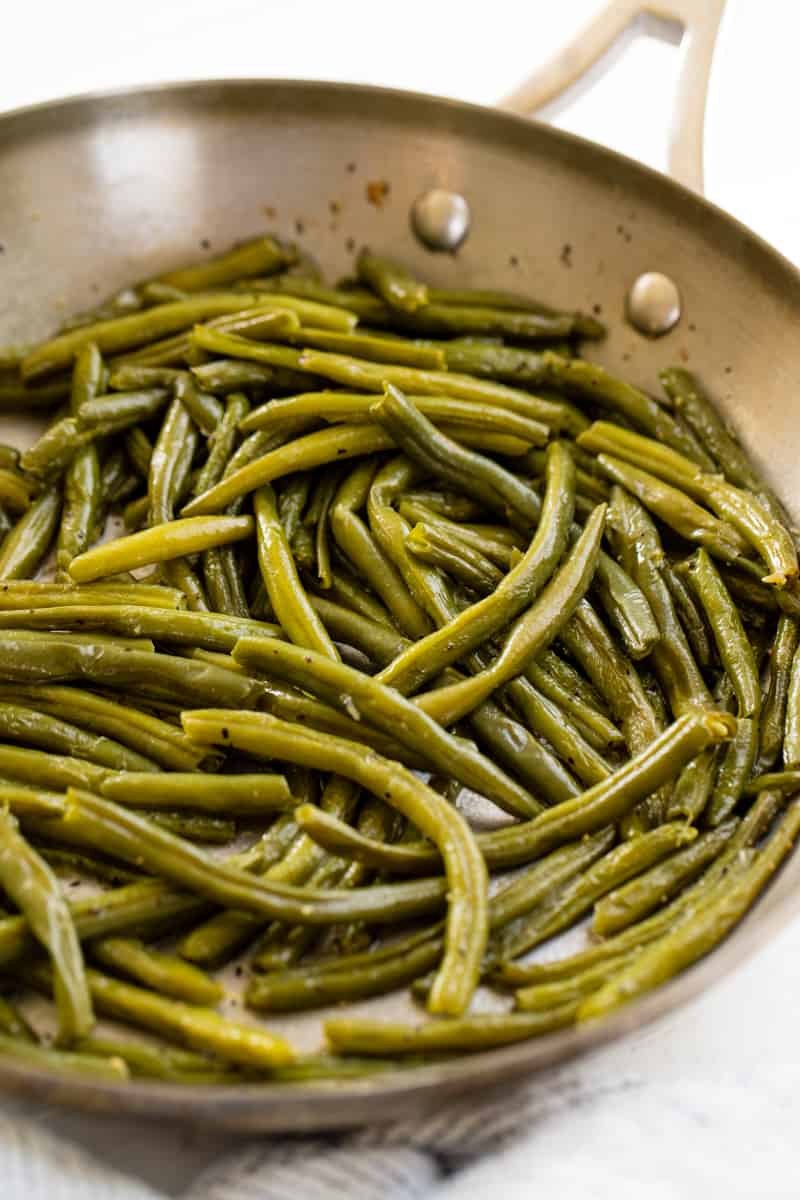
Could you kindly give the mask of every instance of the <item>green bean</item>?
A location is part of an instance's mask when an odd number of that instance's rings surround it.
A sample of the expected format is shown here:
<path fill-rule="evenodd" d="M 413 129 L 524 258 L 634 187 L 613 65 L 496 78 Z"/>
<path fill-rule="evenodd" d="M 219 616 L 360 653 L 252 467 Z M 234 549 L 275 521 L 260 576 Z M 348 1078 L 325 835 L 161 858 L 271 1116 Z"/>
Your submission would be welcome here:
<path fill-rule="evenodd" d="M 529 525 L 537 523 L 541 512 L 541 501 L 524 482 L 482 454 L 465 449 L 448 438 L 427 419 L 408 397 L 388 383 L 384 396 L 371 407 L 370 414 L 385 428 L 408 455 L 425 469 L 503 513 L 510 509 Z"/>
<path fill-rule="evenodd" d="M 87 605 L 29 608 L 4 611 L 0 604 L 0 630 L 36 630 L 47 631 L 100 630 L 123 637 L 150 638 L 172 644 L 202 647 L 208 650 L 224 652 L 230 651 L 241 636 L 274 637 L 280 633 L 278 625 L 222 614 L 166 609 L 132 603 L 92 604 L 94 593 L 86 589 L 74 589 L 90 601 Z"/>
<path fill-rule="evenodd" d="M 596 422 L 584 437 L 583 443 L 592 449 L 615 454 L 636 466 L 642 467 L 707 504 L 722 520 L 733 526 L 771 569 L 762 581 L 780 588 L 798 572 L 797 553 L 790 535 L 782 523 L 763 508 L 757 499 L 749 493 L 728 483 L 718 475 L 704 472 L 702 468 L 682 454 L 653 440 L 604 422 Z"/>
<path fill-rule="evenodd" d="M 756 843 L 767 830 L 782 802 L 781 793 L 764 791 L 738 826 L 724 848 L 706 869 L 699 879 L 657 912 L 599 944 L 592 945 L 564 958 L 544 963 L 500 963 L 493 975 L 505 985 L 515 986 L 564 979 L 612 959 L 623 957 L 649 943 L 671 928 L 685 913 L 704 906 L 707 895 L 722 881 L 722 887 L 728 887 L 746 868 L 752 852 L 749 848 Z"/>
<path fill-rule="evenodd" d="M 293 1053 L 286 1041 L 262 1028 L 239 1024 L 225 1019 L 213 1010 L 160 996 L 150 990 L 117 980 L 90 968 L 86 974 L 93 1001 L 97 1011 L 151 1031 L 197 1051 L 209 1053 L 227 1062 L 266 1070 L 292 1062 Z M 25 973 L 36 988 L 49 989 L 49 972 L 34 966 Z"/>
<path fill-rule="evenodd" d="M 715 748 L 710 748 L 699 755 L 681 771 L 676 780 L 673 793 L 666 807 L 666 820 L 684 820 L 691 824 L 698 823 L 707 806 L 714 790 L 719 758 Z M 731 745 L 734 744 L 740 733 L 739 723 Z"/>
<path fill-rule="evenodd" d="M 575 777 L 529 730 L 526 725 L 511 716 L 490 700 L 485 700 L 468 715 L 468 723 L 480 746 L 529 791 L 525 814 L 529 817 L 542 810 L 542 804 L 531 797 L 540 795 L 546 804 L 557 803 L 579 793 L 581 789 Z M 461 680 L 460 674 L 452 673 L 454 680 Z M 516 680 L 509 687 L 515 687 Z"/>
<path fill-rule="evenodd" d="M 573 1023 L 576 1005 L 567 1005 L 544 1013 L 483 1014 L 433 1022 L 423 1025 L 406 1025 L 364 1018 L 330 1018 L 324 1022 L 325 1036 L 336 1054 L 376 1056 L 399 1056 L 433 1052 L 440 1053 L 478 1052 L 489 1048 L 511 1044 L 551 1032 Z"/>
<path fill-rule="evenodd" d="M 265 365 L 238 359 L 220 359 L 190 367 L 192 373 L 206 391 L 219 395 L 225 395 L 246 388 L 259 392 L 266 388 L 276 393 L 301 391 L 309 386 L 311 379 L 308 374 L 282 367 Z"/>
<path fill-rule="evenodd" d="M 73 882 L 75 876 L 99 880 L 115 887 L 125 884 L 141 881 L 143 877 L 141 873 L 121 866 L 93 855 L 49 845 L 42 842 L 37 839 L 37 850 L 54 871 L 72 875 Z"/>
<path fill-rule="evenodd" d="M 682 368 L 667 368 L 659 373 L 659 378 L 667 394 L 671 399 L 677 412 L 681 414 L 730 483 L 755 493 L 778 520 L 785 520 L 780 503 L 753 470 L 739 443 L 704 392 L 698 380 Z"/>
<path fill-rule="evenodd" d="M 759 729 L 759 719 L 739 719 L 736 735 L 723 754 L 706 816 L 707 823 L 714 828 L 731 814 L 739 801 L 753 772 L 758 745 Z"/>
<path fill-rule="evenodd" d="M 492 595 L 474 604 L 427 636 L 419 640 L 396 658 L 380 675 L 381 681 L 402 691 L 414 691 L 446 666 L 469 652 L 516 618 L 528 605 L 532 604 L 554 570 L 566 547 L 567 533 L 571 523 L 574 494 L 574 466 L 568 451 L 556 442 L 548 451 L 548 482 L 536 532 L 522 559 L 506 576 Z"/>
<path fill-rule="evenodd" d="M 21 367 L 23 380 L 30 381 L 70 364 L 76 353 L 88 343 L 95 343 L 100 351 L 107 354 L 119 353 L 188 329 L 196 323 L 225 314 L 233 314 L 267 302 L 264 294 L 209 292 L 182 301 L 163 304 L 145 311 L 99 321 L 59 335 L 37 346 L 26 355 Z"/>
<path fill-rule="evenodd" d="M 681 425 L 651 397 L 611 375 L 598 365 L 582 360 L 565 358 L 546 350 L 542 355 L 542 381 L 570 394 L 576 394 L 615 413 L 619 413 L 633 424 L 642 429 L 654 439 L 673 449 L 707 470 L 715 470 L 715 465 L 690 430 Z"/>
<path fill-rule="evenodd" d="M 240 244 L 229 251 L 203 263 L 169 272 L 159 277 L 159 282 L 187 292 L 195 292 L 231 283 L 253 276 L 262 276 L 276 273 L 292 262 L 291 253 L 285 250 L 270 236 L 263 236 Z"/>
<path fill-rule="evenodd" d="M 728 713 L 702 711 L 684 714 L 646 747 L 642 753 L 631 759 L 617 771 L 577 797 L 547 810 L 530 822 L 530 834 L 536 837 L 557 833 L 559 840 L 576 837 L 595 830 L 620 818 L 632 807 L 631 797 L 634 793 L 637 799 L 654 791 L 678 772 L 689 761 L 708 746 L 730 738 L 735 732 L 736 722 Z M 519 825 L 495 838 L 498 842 L 513 841 L 526 833 Z"/>
<path fill-rule="evenodd" d="M 106 775 L 100 784 L 99 791 L 101 795 L 117 803 L 136 808 L 156 808 L 189 809 L 218 813 L 244 815 L 271 812 L 285 808 L 293 802 L 288 785 L 283 775 L 269 774 L 242 774 L 220 775 L 172 772 L 156 776 L 135 772 Z"/>
<path fill-rule="evenodd" d="M 91 942 L 89 952 L 93 960 L 164 995 L 193 1004 L 214 1006 L 223 998 L 224 992 L 220 984 L 211 980 L 205 972 L 175 956 L 158 952 L 148 947 L 138 938 L 108 937 Z"/>
<path fill-rule="evenodd" d="M 488 930 L 486 902 L 486 870 L 471 833 L 460 815 L 435 793 L 401 767 L 342 739 L 316 735 L 312 731 L 295 729 L 262 713 L 227 725 L 212 713 L 183 714 L 184 726 L 192 737 L 231 744 L 260 756 L 275 754 L 313 767 L 323 766 L 358 783 L 397 808 L 441 848 L 449 889 L 446 950 L 429 1003 L 431 1012 L 456 1013 L 464 1010 L 474 989 Z M 364 890 L 375 894 L 381 887 L 374 887 Z M 292 728 L 291 741 L 285 735 Z"/>
<path fill-rule="evenodd" d="M 617 553 L 644 593 L 656 618 L 661 637 L 652 652 L 653 667 L 668 699 L 673 715 L 678 716 L 693 705 L 711 705 L 710 693 L 694 660 L 686 637 L 678 620 L 669 590 L 658 567 L 663 553 L 656 528 L 643 506 L 632 496 L 616 484 L 613 489 L 609 524 Z"/>
<path fill-rule="evenodd" d="M 189 705 L 203 698 L 234 707 L 257 703 L 259 688 L 256 682 L 209 664 L 203 664 L 165 654 L 139 651 L 101 641 L 79 644 L 58 636 L 43 634 L 20 637 L 17 632 L 0 632 L 0 681 L 28 684 L 86 681 L 93 685 L 138 688 L 141 695 Z"/>
<path fill-rule="evenodd" d="M 37 412 L 44 408 L 51 408 L 69 396 L 70 386 L 67 376 L 37 387 L 29 387 L 22 380 L 0 378 L 0 411 L 5 412 L 15 411 L 24 413 Z"/>
<path fill-rule="evenodd" d="M 214 396 L 200 390 L 194 377 L 188 373 L 180 373 L 174 383 L 174 395 L 183 405 L 200 431 L 207 436 L 213 434 L 222 418 L 223 409 L 220 403 Z"/>
<path fill-rule="evenodd" d="M 226 466 L 233 452 L 237 436 L 237 429 L 240 422 L 249 412 L 249 402 L 242 393 L 234 392 L 227 397 L 223 414 L 209 442 L 210 448 L 206 461 L 198 473 L 192 488 L 192 495 L 198 495 L 215 485 L 221 479 Z"/>
<path fill-rule="evenodd" d="M 250 516 L 232 517 L 219 516 L 186 518 L 157 525 L 145 530 L 103 544 L 78 556 L 70 562 L 69 575 L 77 583 L 91 582 L 103 577 L 147 565 L 187 556 L 210 547 L 224 545 L 250 536 L 253 531 L 253 520 Z"/>
<path fill-rule="evenodd" d="M 0 503 L 11 512 L 18 513 L 26 511 L 30 504 L 31 484 L 15 469 L 0 468 Z"/>
<path fill-rule="evenodd" d="M 115 1083 L 126 1081 L 130 1076 L 124 1060 L 114 1056 L 108 1058 L 85 1052 L 67 1052 L 44 1046 L 31 1044 L 16 1037 L 0 1034 L 0 1059 L 18 1063 L 26 1068 L 32 1068 L 62 1077 L 77 1077 L 94 1081 Z"/>
<path fill-rule="evenodd" d="M 696 879 L 709 863 L 713 862 L 728 843 L 736 827 L 736 821 L 729 821 L 706 833 L 627 883 L 610 891 L 595 904 L 592 925 L 593 932 L 602 937 L 613 935 L 634 924 L 667 902 L 687 884 Z"/>
<path fill-rule="evenodd" d="M 363 919 L 378 923 L 397 920 L 438 909 L 446 897 L 445 880 L 438 879 L 379 885 L 354 891 L 316 890 L 253 877 L 236 866 L 223 863 L 141 816 L 85 791 L 68 789 L 63 817 L 46 821 L 51 837 L 94 849 L 99 842 L 103 849 L 124 861 L 131 861 L 223 906 L 254 913 L 264 918 L 285 920 L 295 924 L 327 925 L 350 919 Z M 18 811 L 41 808 L 42 798 L 33 792 L 2 786 L 0 793 Z M 227 727 L 232 738 L 241 735 L 242 725 L 232 723 Z"/>
<path fill-rule="evenodd" d="M 94 732 L 107 735 L 166 769 L 192 771 L 199 766 L 202 756 L 179 729 L 160 719 L 137 709 L 74 687 L 40 686 L 25 688 L 17 685 L 9 699 L 26 700 L 35 708 L 58 718 L 67 719 Z M 0 696 L 4 692 L 0 685 Z"/>
<path fill-rule="evenodd" d="M 141 421 L 145 421 L 152 417 L 163 407 L 168 395 L 167 390 L 159 387 L 126 393 L 116 392 L 95 396 L 83 402 L 77 412 L 79 435 L 89 430 L 96 433 L 119 432 Z"/>
<path fill-rule="evenodd" d="M 792 662 L 787 694 L 783 746 L 783 763 L 785 767 L 792 768 L 800 764 L 800 653 L 796 649 Z"/>
<path fill-rule="evenodd" d="M 780 757 L 783 744 L 787 701 L 792 664 L 800 635 L 800 628 L 797 619 L 782 613 L 779 617 L 770 659 L 769 683 L 764 698 L 760 724 L 758 753 L 755 768 L 759 774 L 771 769 Z"/>
<path fill-rule="evenodd" d="M 87 732 L 76 725 L 56 718 L 34 708 L 0 700 L 0 735 L 5 739 L 63 754 L 82 758 L 97 765 L 116 770 L 156 771 L 157 767 L 150 760 L 113 739 Z"/>
<path fill-rule="evenodd" d="M 101 506 L 100 483 L 100 468 L 96 448 L 89 444 L 78 451 L 66 471 L 64 482 L 64 503 L 57 543 L 56 562 L 58 575 L 62 580 L 67 576 L 68 568 L 73 559 L 88 549 L 98 522 Z"/>
<path fill-rule="evenodd" d="M 708 894 L 702 907 L 690 908 L 665 935 L 644 948 L 629 965 L 614 975 L 606 984 L 583 1003 L 578 1012 L 579 1020 L 593 1019 L 637 998 L 701 957 L 721 941 L 752 904 L 791 849 L 800 829 L 800 802 L 795 801 L 789 807 L 775 832 L 762 850 L 758 851 L 749 865 L 734 880 L 721 882 Z"/>
<path fill-rule="evenodd" d="M 37 1040 L 35 1033 L 25 1019 L 7 999 L 0 995 L 0 1036 L 4 1037 L 13 1038 L 24 1043 L 35 1044 Z"/>
<path fill-rule="evenodd" d="M 427 616 L 410 594 L 399 572 L 378 544 L 366 524 L 356 512 L 366 502 L 376 469 L 375 459 L 367 459 L 348 475 L 337 492 L 330 512 L 331 530 L 341 551 L 360 572 L 387 606 L 401 631 L 412 637 L 422 637 L 430 627 Z"/>
<path fill-rule="evenodd" d="M 754 654 L 738 612 L 723 581 L 706 551 L 700 549 L 686 565 L 686 575 L 701 604 L 710 624 L 719 656 L 735 690 L 739 717 L 758 717 L 761 706 L 761 690 Z"/>
<path fill-rule="evenodd" d="M 661 563 L 660 572 L 669 590 L 678 617 L 682 626 L 694 658 L 701 670 L 706 670 L 714 663 L 714 652 L 704 616 L 683 576 L 676 570 L 671 562 L 665 558 Z"/>
<path fill-rule="evenodd" d="M 443 536 L 436 528 L 417 523 L 406 538 L 406 547 L 413 555 L 429 565 L 437 567 L 482 595 L 492 592 L 503 579 L 503 573 L 488 559 L 470 546 L 448 534 Z"/>
<path fill-rule="evenodd" d="M 0 881 L 4 890 L 24 914 L 35 937 L 48 952 L 54 967 L 55 989 L 59 1020 L 58 1038 L 65 1045 L 89 1032 L 94 1021 L 80 946 L 71 915 L 56 877 L 50 868 L 18 831 L 17 821 L 5 810 L 0 810 Z"/>
<path fill-rule="evenodd" d="M 300 470 L 307 470 L 326 463 L 390 448 L 394 445 L 387 433 L 369 426 L 338 426 L 301 437 L 252 461 L 195 499 L 183 509 L 184 517 L 220 511 L 239 498 L 284 475 Z"/>
<path fill-rule="evenodd" d="M 125 583 L 115 582 L 79 587 L 70 583 L 22 580 L 16 581 L 0 581 L 0 611 L 43 607 L 120 604 L 130 603 L 140 607 L 156 607 L 164 609 L 179 609 L 186 605 L 180 592 L 175 589 L 142 583 Z"/>
<path fill-rule="evenodd" d="M 255 518 L 258 541 L 258 555 L 260 571 L 273 609 L 280 624 L 288 637 L 298 645 L 306 647 L 334 660 L 339 660 L 339 655 L 328 635 L 322 622 L 305 594 L 282 526 L 279 520 L 275 493 L 268 483 L 257 490 L 254 498 Z"/>
<path fill-rule="evenodd" d="M 153 446 L 146 433 L 139 427 L 134 427 L 126 433 L 125 444 L 126 452 L 135 470 L 146 481 L 149 477 L 150 465 L 152 460 Z"/>
<path fill-rule="evenodd" d="M 586 871 L 552 891 L 530 912 L 518 918 L 505 928 L 494 944 L 494 951 L 501 959 L 516 958 L 563 930 L 572 926 L 591 909 L 595 901 L 661 861 L 672 852 L 692 842 L 697 837 L 696 830 L 683 824 L 673 823 L 663 825 L 619 845 L 593 863 Z"/>
<path fill-rule="evenodd" d="M 243 665 L 302 688 L 351 715 L 359 715 L 371 724 L 388 733 L 416 753 L 421 753 L 434 767 L 458 779 L 517 815 L 531 815 L 531 800 L 526 791 L 466 743 L 445 731 L 417 705 L 376 680 L 342 664 L 333 662 L 316 653 L 281 642 L 245 638 L 234 647 L 234 658 Z"/>
<path fill-rule="evenodd" d="M 368 360 L 425 369 L 446 370 L 447 366 L 444 350 L 431 345 L 423 345 L 399 337 L 363 332 L 340 333 L 309 328 L 304 328 L 284 335 L 293 345 L 306 346 Z"/>
<path fill-rule="evenodd" d="M 20 780 L 35 787 L 60 791 L 69 786 L 96 788 L 105 777 L 106 770 L 96 764 L 69 756 L 62 756 L 24 747 L 0 745 L 0 777 Z"/>
<path fill-rule="evenodd" d="M 542 1013 L 567 1005 L 576 1005 L 599 988 L 606 980 L 610 971 L 617 970 L 628 962 L 630 956 L 621 956 L 604 962 L 566 979 L 527 986 L 517 991 L 515 997 L 515 1010 L 530 1013 Z"/>
<path fill-rule="evenodd" d="M 605 521 L 605 506 L 600 505 L 595 512 L 565 563 L 553 577 L 529 609 L 514 622 L 500 652 L 489 668 L 461 682 L 436 689 L 419 697 L 418 703 L 425 712 L 446 726 L 472 710 L 493 691 L 521 672 L 529 661 L 559 635 L 562 628 L 569 620 L 589 585 L 594 570 Z"/>
<path fill-rule="evenodd" d="M 182 372 L 174 368 L 121 363 L 112 370 L 109 379 L 109 387 L 115 391 L 136 391 L 141 389 L 154 387 L 172 389 Z"/>
<path fill-rule="evenodd" d="M 387 259 L 373 254 L 364 248 L 357 257 L 356 270 L 359 279 L 374 290 L 391 308 L 410 313 L 428 304 L 428 290 L 426 285 L 418 282 L 401 267 Z"/>
<path fill-rule="evenodd" d="M 610 455 L 600 453 L 595 461 L 610 481 L 625 488 L 637 498 L 643 506 L 681 536 L 699 544 L 724 561 L 734 562 L 748 552 L 748 545 L 733 527 L 713 516 L 684 493 L 652 475 Z"/>
<path fill-rule="evenodd" d="M 330 379 L 338 385 L 382 394 L 386 385 L 391 385 L 409 394 L 440 396 L 495 405 L 539 421 L 550 428 L 576 435 L 587 427 L 585 419 L 569 405 L 544 399 L 521 390 L 451 372 L 426 371 L 397 365 L 372 363 L 354 358 L 310 350 L 301 353 L 297 362 L 301 369 Z"/>
<path fill-rule="evenodd" d="M 516 531 L 507 526 L 467 524 L 449 520 L 425 504 L 413 498 L 403 498 L 399 503 L 398 510 L 409 522 L 422 524 L 425 529 L 434 529 L 442 537 L 450 534 L 458 538 L 460 542 L 481 553 L 497 566 L 505 570 L 511 567 L 515 550 L 525 550 L 525 542 Z"/>
<path fill-rule="evenodd" d="M 221 1082 L 235 1077 L 227 1071 L 222 1071 L 215 1080 L 211 1076 L 216 1064 L 206 1056 L 192 1051 L 178 1049 L 165 1043 L 154 1044 L 128 1038 L 122 1039 L 115 1037 L 92 1035 L 77 1042 L 77 1049 L 87 1054 L 105 1059 L 119 1059 L 127 1066 L 133 1077 L 153 1078 L 179 1082 Z"/>
<path fill-rule="evenodd" d="M 509 686 L 506 694 L 532 731 L 551 745 L 556 753 L 582 783 L 586 786 L 591 786 L 610 774 L 610 766 L 584 738 L 580 731 L 554 702 L 537 690 L 527 678 L 520 677 Z"/>
<path fill-rule="evenodd" d="M 61 508 L 61 495 L 55 488 L 48 488 L 30 507 L 4 539 L 0 548 L 0 580 L 12 580 L 26 578 L 35 572 L 46 554 L 57 527 Z"/>

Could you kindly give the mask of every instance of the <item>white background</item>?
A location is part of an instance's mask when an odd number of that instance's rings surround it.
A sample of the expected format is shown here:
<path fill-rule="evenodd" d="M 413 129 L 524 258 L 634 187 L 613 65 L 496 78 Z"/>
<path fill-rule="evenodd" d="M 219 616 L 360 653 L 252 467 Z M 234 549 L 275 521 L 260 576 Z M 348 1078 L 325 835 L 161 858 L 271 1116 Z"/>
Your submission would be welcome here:
<path fill-rule="evenodd" d="M 280 76 L 347 79 L 422 90 L 488 103 L 509 91 L 599 8 L 597 0 L 458 0 L 403 0 L 402 4 L 337 0 L 1 0 L 0 108 L 10 108 L 59 95 L 158 80 L 227 76 Z M 795 1017 L 800 979 L 800 927 L 796 924 L 754 962 L 691 1008 L 641 1036 L 574 1069 L 578 1097 L 583 1086 L 585 1099 L 557 1129 L 534 1130 L 525 1148 L 501 1169 L 506 1196 L 608 1196 L 699 1198 L 724 1188 L 728 1197 L 785 1197 L 798 1195 L 796 1135 L 800 1086 L 800 1044 Z M 800 6 L 793 0 L 729 0 L 712 76 L 706 139 L 706 192 L 800 264 L 800 145 L 798 141 Z M 559 123 L 661 167 L 676 62 L 675 49 L 645 38 L 626 51 L 612 76 L 568 110 Z M 214 1138 L 196 1138 L 193 1149 L 129 1126 L 105 1131 L 86 1118 L 53 1115 L 51 1124 L 91 1145 L 102 1157 L 171 1188 L 186 1181 L 199 1161 L 216 1153 Z M 600 1189 L 546 1187 L 555 1153 Z M 602 1105 L 589 1102 L 598 1081 L 620 1090 Z M 622 1085 L 635 1076 L 641 1085 L 632 1101 Z M 476 1180 L 476 1195 L 488 1195 L 492 1185 Z"/>

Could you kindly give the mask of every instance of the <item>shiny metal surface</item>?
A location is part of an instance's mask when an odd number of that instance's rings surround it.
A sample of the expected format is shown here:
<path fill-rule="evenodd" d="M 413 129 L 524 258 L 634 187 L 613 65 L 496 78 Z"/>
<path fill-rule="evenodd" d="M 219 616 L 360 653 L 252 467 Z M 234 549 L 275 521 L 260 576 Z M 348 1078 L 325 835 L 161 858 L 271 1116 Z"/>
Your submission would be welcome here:
<path fill-rule="evenodd" d="M 454 252 L 462 243 L 469 233 L 471 215 L 468 201 L 461 194 L 442 188 L 433 188 L 419 195 L 413 203 L 410 216 L 412 229 L 425 247 L 434 251 Z"/>
<path fill-rule="evenodd" d="M 626 302 L 626 311 L 628 319 L 641 333 L 653 337 L 662 336 L 674 328 L 681 316 L 681 299 L 678 287 L 670 277 L 658 271 L 648 271 L 637 277 L 629 289 Z"/>
<path fill-rule="evenodd" d="M 667 179 L 573 136 L 490 110 L 418 95 L 320 83 L 235 81 L 177 85 L 42 106 L 0 118 L 1 343 L 45 334 L 63 314 L 84 307 L 132 278 L 154 274 L 266 227 L 299 239 L 332 275 L 348 271 L 362 242 L 397 257 L 435 283 L 525 289 L 556 305 L 595 311 L 610 323 L 610 336 L 592 355 L 643 387 L 655 390 L 657 368 L 678 361 L 698 370 L 762 470 L 796 517 L 800 517 L 800 437 L 792 406 L 800 384 L 800 275 L 781 257 L 731 218 Z M 119 1087 L 59 1079 L 4 1064 L 0 1069 L 2 1087 L 60 1103 L 255 1130 L 331 1128 L 419 1113 L 450 1095 L 490 1087 L 612 1040 L 685 1002 L 752 952 L 800 908 L 800 859 L 795 854 L 762 901 L 718 951 L 670 984 L 596 1026 L 566 1030 L 524 1045 L 365 1081 L 314 1085 L 187 1089 L 142 1083 Z M 472 211 L 471 235 L 455 255 L 430 255 L 413 236 L 407 216 L 416 197 L 434 187 L 465 195 Z M 668 272 L 681 291 L 684 318 L 665 338 L 645 339 L 623 320 L 629 281 L 656 265 Z M 393 997 L 356 1006 L 357 1011 L 399 1013 L 402 1001 Z M 306 1048 L 317 1038 L 316 1016 L 291 1026 Z"/>

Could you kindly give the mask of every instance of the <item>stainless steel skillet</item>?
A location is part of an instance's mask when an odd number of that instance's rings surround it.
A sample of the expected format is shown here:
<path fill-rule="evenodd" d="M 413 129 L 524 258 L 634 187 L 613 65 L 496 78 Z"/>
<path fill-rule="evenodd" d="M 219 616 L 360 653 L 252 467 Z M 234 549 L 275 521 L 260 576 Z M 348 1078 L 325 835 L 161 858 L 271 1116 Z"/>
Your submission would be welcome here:
<path fill-rule="evenodd" d="M 795 518 L 800 517 L 800 437 L 792 409 L 800 380 L 800 275 L 759 239 L 690 190 L 609 151 L 517 116 L 418 95 L 322 83 L 230 81 L 157 87 L 38 106 L 0 118 L 0 343 L 44 334 L 65 314 L 91 304 L 125 282 L 228 244 L 266 225 L 297 238 L 334 274 L 348 270 L 355 247 L 365 242 L 397 256 L 435 282 L 523 288 L 558 305 L 600 309 L 612 331 L 596 357 L 635 382 L 652 388 L 657 368 L 678 360 L 697 368 Z M 315 1129 L 383 1120 L 422 1111 L 445 1097 L 495 1085 L 607 1042 L 684 1003 L 753 951 L 800 908 L 800 859 L 796 854 L 757 908 L 718 951 L 672 983 L 596 1027 L 566 1030 L 531 1043 L 443 1064 L 350 1083 L 190 1089 L 140 1083 L 121 1087 L 63 1080 L 2 1065 L 0 1083 L 5 1089 L 96 1110 L 171 1117 L 243 1129 Z M 720 0 L 649 5 L 647 10 L 688 23 L 684 86 L 672 161 L 683 182 L 698 189 L 703 95 Z M 415 239 L 408 219 L 416 199 L 435 188 L 466 198 L 471 216 L 469 234 L 455 255 L 431 254 Z M 667 273 L 680 288 L 683 316 L 672 332 L 657 341 L 644 338 L 623 320 L 630 283 L 652 269 Z M 532 107 L 556 94 L 566 78 L 587 66 L 642 5 L 625 0 L 593 27 L 588 42 L 508 101 L 507 107 Z M 306 1018 L 292 1027 L 307 1045 L 314 1035 Z M 711 20 L 711 32 L 689 20 L 699 14 Z M 398 1000 L 380 1001 L 381 1011 L 398 1012 Z"/>

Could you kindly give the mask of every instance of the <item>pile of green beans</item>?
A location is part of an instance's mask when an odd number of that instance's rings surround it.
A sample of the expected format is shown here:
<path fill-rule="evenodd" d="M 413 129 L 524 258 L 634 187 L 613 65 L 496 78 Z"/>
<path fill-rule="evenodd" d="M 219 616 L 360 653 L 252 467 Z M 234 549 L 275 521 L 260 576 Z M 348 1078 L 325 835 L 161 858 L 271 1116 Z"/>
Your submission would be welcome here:
<path fill-rule="evenodd" d="M 682 368 L 662 371 L 663 396 L 649 395 L 581 356 L 581 342 L 604 336 L 598 321 L 508 292 L 435 288 L 372 251 L 357 256 L 356 277 L 328 287 L 292 249 L 267 236 L 128 288 L 31 349 L 0 351 L 0 393 L 8 410 L 53 412 L 33 446 L 0 451 L 0 1057 L 56 1072 L 116 1080 L 144 1077 L 188 1084 L 349 1078 L 543 1035 L 608 1013 L 661 983 L 712 949 L 757 900 L 800 830 L 800 610 L 797 548 L 785 514 L 698 382 Z M 408 1026 L 342 1014 L 324 1022 L 325 1051 L 301 1058 L 282 1034 L 228 1015 L 229 995 L 215 970 L 234 964 L 253 1013 L 301 1012 L 409 988 L 430 1018 Z M 561 959 L 537 948 L 588 919 L 585 947 Z M 485 1015 L 470 1010 L 479 983 L 506 999 L 506 1011 Z M 52 999 L 56 1041 L 28 999 L 31 988 Z M 466 819 L 463 788 L 484 798 L 480 828 Z M 125 533 L 107 538 L 108 519 L 122 517 Z"/>

